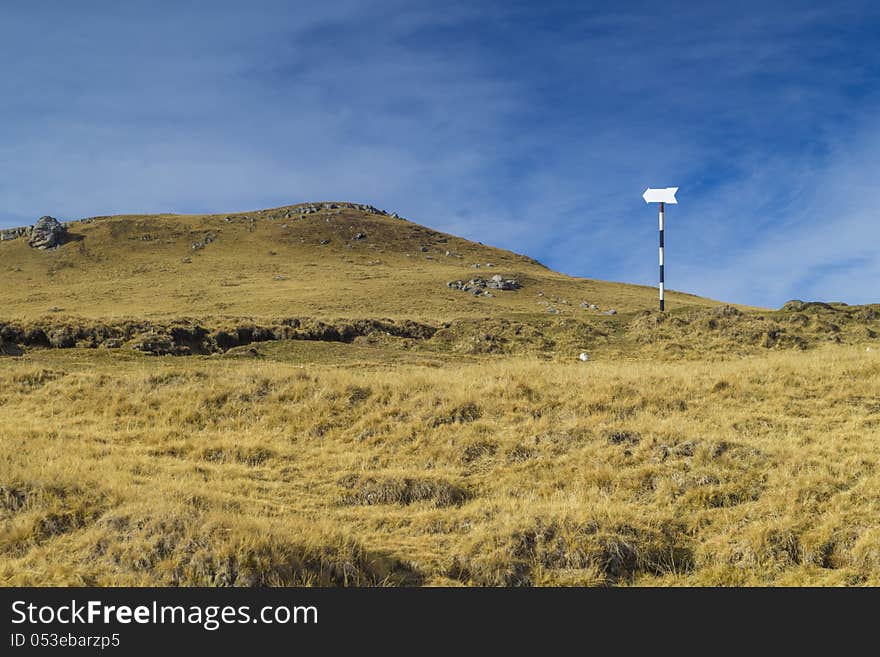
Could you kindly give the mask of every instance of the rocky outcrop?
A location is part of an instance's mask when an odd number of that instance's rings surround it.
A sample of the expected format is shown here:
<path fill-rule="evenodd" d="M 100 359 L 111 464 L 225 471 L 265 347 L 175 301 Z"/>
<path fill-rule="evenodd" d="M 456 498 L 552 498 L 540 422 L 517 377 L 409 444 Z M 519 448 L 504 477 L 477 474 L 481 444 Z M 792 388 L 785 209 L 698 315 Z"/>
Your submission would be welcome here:
<path fill-rule="evenodd" d="M 516 290 L 521 288 L 522 286 L 515 277 L 506 279 L 500 275 L 494 275 L 490 279 L 476 278 L 471 279 L 466 282 L 461 280 L 449 281 L 447 284 L 447 288 L 468 292 L 476 296 L 492 296 L 490 290 Z"/>
<path fill-rule="evenodd" d="M 56 247 L 64 243 L 67 238 L 67 229 L 63 224 L 53 217 L 49 216 L 43 216 L 32 226 L 18 227 L 0 230 L 0 241 L 7 241 L 25 237 L 31 247 L 44 250 Z"/>
<path fill-rule="evenodd" d="M 0 230 L 0 241 L 7 241 L 29 236 L 31 232 L 31 226 L 26 226 L 24 227 L 19 227 Z"/>
<path fill-rule="evenodd" d="M 330 211 L 342 209 L 352 209 L 371 214 L 376 214 L 385 216 L 389 216 L 388 212 L 370 205 L 364 204 L 345 202 L 325 202 L 321 203 L 305 203 L 296 205 L 288 208 L 284 216 L 287 218 L 294 218 L 297 214 L 301 216 L 312 214 L 324 211 Z M 391 216 L 394 218 L 401 218 L 394 212 Z"/>
<path fill-rule="evenodd" d="M 49 249 L 60 245 L 65 241 L 67 230 L 58 220 L 50 216 L 42 216 L 34 225 L 31 230 L 28 243 L 31 247 L 39 249 Z"/>

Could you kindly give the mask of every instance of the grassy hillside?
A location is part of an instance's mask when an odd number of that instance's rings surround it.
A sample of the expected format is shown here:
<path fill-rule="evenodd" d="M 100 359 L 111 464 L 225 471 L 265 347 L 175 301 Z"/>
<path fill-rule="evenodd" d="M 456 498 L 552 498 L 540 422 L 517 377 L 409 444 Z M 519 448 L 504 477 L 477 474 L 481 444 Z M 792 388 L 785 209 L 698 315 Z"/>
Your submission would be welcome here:
<path fill-rule="evenodd" d="M 880 584 L 880 306 L 792 302 L 775 311 L 735 307 L 683 294 L 669 294 L 670 313 L 658 313 L 653 288 L 577 279 L 555 273 L 526 257 L 476 244 L 367 209 L 329 204 L 309 213 L 301 206 L 234 215 L 105 217 L 69 224 L 68 241 L 55 250 L 36 250 L 22 238 L 0 242 L 0 585 L 361 585 Z M 497 275 L 521 284 L 476 296 L 446 284 Z"/>
<path fill-rule="evenodd" d="M 52 313 L 104 319 L 127 317 L 150 318 L 229 316 L 239 317 L 404 318 L 440 321 L 464 317 L 550 314 L 550 308 L 568 316 L 586 317 L 613 308 L 622 313 L 656 307 L 656 289 L 568 277 L 545 268 L 530 258 L 444 234 L 402 219 L 339 204 L 317 204 L 318 212 L 300 214 L 303 205 L 229 215 L 173 215 L 101 217 L 68 224 L 69 242 L 52 251 L 31 249 L 23 239 L 0 242 L 0 266 L 5 284 L 0 287 L 0 312 L 4 319 L 30 319 Z M 447 287 L 448 282 L 497 275 L 518 280 L 523 288 L 480 297 Z M 714 302 L 694 296 L 669 292 L 670 308 L 705 307 Z M 579 307 L 582 301 L 598 305 L 599 312 Z"/>

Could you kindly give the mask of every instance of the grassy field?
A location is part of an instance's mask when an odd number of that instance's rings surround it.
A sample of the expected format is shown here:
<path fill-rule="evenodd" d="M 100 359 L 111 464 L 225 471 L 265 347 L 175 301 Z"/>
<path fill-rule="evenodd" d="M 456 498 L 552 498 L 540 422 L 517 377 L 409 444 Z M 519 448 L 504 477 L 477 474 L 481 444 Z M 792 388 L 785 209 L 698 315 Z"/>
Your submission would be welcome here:
<path fill-rule="evenodd" d="M 880 306 L 791 302 L 779 310 L 736 307 L 672 292 L 669 313 L 657 313 L 654 289 L 567 277 L 528 258 L 447 235 L 383 214 L 347 206 L 321 207 L 308 214 L 293 206 L 266 211 L 212 216 L 105 217 L 71 224 L 65 245 L 41 252 L 20 239 L 0 243 L 0 585 L 15 585 L 832 585 L 880 583 Z M 447 287 L 447 281 L 515 277 L 521 287 L 480 296 Z"/>
<path fill-rule="evenodd" d="M 0 371 L 0 582 L 7 585 L 83 584 L 112 585 L 398 584 L 539 585 L 880 584 L 880 356 L 861 347 L 835 346 L 705 362 L 614 361 L 567 364 L 515 357 L 389 363 L 384 349 L 319 343 L 284 343 L 269 357 L 151 357 L 96 350 L 46 350 L 6 362 Z"/>

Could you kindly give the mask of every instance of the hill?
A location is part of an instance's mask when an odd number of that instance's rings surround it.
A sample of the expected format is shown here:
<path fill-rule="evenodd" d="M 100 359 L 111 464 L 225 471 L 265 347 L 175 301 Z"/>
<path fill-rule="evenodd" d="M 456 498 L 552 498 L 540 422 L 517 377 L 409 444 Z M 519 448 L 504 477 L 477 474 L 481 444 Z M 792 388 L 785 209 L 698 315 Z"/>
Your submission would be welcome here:
<path fill-rule="evenodd" d="M 343 203 L 311 203 L 250 212 L 218 215 L 169 215 L 96 217 L 68 223 L 66 242 L 52 250 L 32 249 L 24 238 L 0 241 L 0 261 L 6 284 L 0 287 L 0 304 L 5 318 L 29 319 L 58 312 L 94 319 L 228 316 L 262 318 L 305 316 L 316 318 L 404 318 L 437 322 L 462 317 L 561 315 L 584 317 L 612 309 L 624 313 L 656 307 L 655 288 L 574 278 L 551 271 L 530 258 L 442 233 L 363 205 Z M 487 290 L 492 296 L 479 296 L 446 286 L 451 281 L 487 280 L 496 275 L 519 282 L 519 290 Z M 672 308 L 711 307 L 716 302 L 670 291 L 668 299 Z M 598 311 L 580 308 L 581 302 L 597 305 Z"/>
<path fill-rule="evenodd" d="M 170 215 L 95 217 L 60 225 L 47 216 L 34 227 L 0 231 L 0 256 L 6 284 L 0 288 L 0 354 L 15 355 L 33 347 L 124 347 L 148 354 L 220 354 L 255 343 L 304 340 L 368 344 L 375 359 L 398 358 L 402 352 L 440 353 L 444 357 L 512 353 L 536 353 L 548 357 L 569 358 L 585 349 L 608 358 L 642 356 L 669 359 L 737 356 L 767 349 L 810 348 L 829 341 L 856 344 L 877 337 L 880 308 L 794 302 L 779 311 L 733 306 L 683 293 L 668 292 L 668 313 L 656 312 L 656 291 L 649 287 L 569 277 L 551 270 L 528 257 L 438 232 L 366 205 L 327 202 L 224 215 Z M 291 348 L 261 348 L 250 351 L 282 359 Z"/>

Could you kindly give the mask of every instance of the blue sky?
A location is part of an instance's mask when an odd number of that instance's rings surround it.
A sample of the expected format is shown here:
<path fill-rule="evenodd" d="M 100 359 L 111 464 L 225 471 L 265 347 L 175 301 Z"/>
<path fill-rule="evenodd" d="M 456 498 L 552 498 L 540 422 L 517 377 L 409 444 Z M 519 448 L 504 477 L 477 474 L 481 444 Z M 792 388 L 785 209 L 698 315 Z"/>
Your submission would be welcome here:
<path fill-rule="evenodd" d="M 654 285 L 656 280 L 656 209 L 640 199 L 645 186 L 680 186 L 679 204 L 667 211 L 667 286 L 739 303 L 776 306 L 791 298 L 880 302 L 880 119 L 880 4 L 868 2 L 698 2 L 293 2 L 34 2 L 0 5 L 0 226 L 27 224 L 44 213 L 66 219 L 102 214 L 247 210 L 313 200 L 349 200 L 372 203 L 423 224 L 524 253 L 568 274 Z"/>

